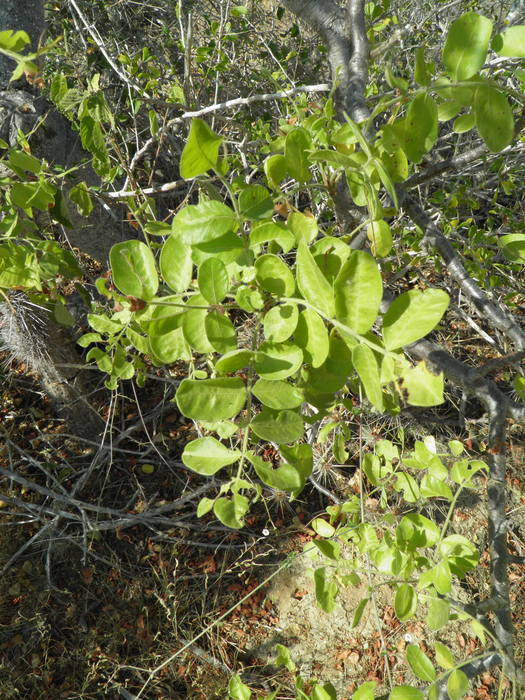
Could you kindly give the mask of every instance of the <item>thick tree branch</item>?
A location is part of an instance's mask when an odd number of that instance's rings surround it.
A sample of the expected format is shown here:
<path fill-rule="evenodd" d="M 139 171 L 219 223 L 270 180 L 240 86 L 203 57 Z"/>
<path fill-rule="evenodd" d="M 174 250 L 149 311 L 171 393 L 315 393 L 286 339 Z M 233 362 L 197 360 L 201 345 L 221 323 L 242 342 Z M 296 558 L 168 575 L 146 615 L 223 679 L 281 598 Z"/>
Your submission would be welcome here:
<path fill-rule="evenodd" d="M 468 274 L 459 256 L 452 246 L 425 211 L 412 198 L 404 197 L 403 206 L 411 218 L 424 232 L 423 245 L 430 245 L 439 252 L 445 263 L 449 274 L 474 305 L 482 318 L 486 320 L 495 328 L 499 330 L 514 343 L 518 351 L 525 349 L 525 333 L 504 308 L 495 302 L 489 299 L 487 295 Z"/>

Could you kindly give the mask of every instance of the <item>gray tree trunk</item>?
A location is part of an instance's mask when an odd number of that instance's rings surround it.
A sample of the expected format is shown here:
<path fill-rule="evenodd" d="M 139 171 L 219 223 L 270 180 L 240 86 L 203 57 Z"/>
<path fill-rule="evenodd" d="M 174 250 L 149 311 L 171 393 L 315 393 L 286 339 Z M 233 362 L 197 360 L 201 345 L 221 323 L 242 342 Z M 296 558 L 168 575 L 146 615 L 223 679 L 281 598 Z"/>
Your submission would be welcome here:
<path fill-rule="evenodd" d="M 42 309 L 36 310 L 22 293 L 13 293 L 7 302 L 0 304 L 0 347 L 8 353 L 10 359 L 23 363 L 38 376 L 44 390 L 53 402 L 59 416 L 65 420 L 70 430 L 85 437 L 95 438 L 103 423 L 86 399 L 90 389 L 83 373 L 75 369 L 82 363 L 69 330 L 52 321 L 49 313 Z M 31 152 L 37 157 L 58 165 L 69 166 L 80 163 L 85 155 L 80 147 L 78 135 L 73 132 L 68 122 L 42 96 L 31 94 L 21 80 L 14 84 L 8 83 L 16 63 L 0 53 L 0 137 L 12 147 L 16 147 L 18 130 L 29 133 L 41 119 L 44 123 L 30 137 Z M 80 218 L 74 207 L 69 207 L 73 230 L 52 232 L 66 239 L 105 264 L 110 246 L 122 238 L 120 228 L 114 221 L 109 222 L 107 214 L 97 206 L 89 219 Z M 44 29 L 43 0 L 0 0 L 0 31 L 25 29 L 31 39 L 32 49 L 36 49 Z M 84 165 L 70 184 L 84 179 L 90 184 L 98 183 L 97 177 L 89 165 Z M 11 176 L 11 172 L 0 163 L 1 174 Z"/>

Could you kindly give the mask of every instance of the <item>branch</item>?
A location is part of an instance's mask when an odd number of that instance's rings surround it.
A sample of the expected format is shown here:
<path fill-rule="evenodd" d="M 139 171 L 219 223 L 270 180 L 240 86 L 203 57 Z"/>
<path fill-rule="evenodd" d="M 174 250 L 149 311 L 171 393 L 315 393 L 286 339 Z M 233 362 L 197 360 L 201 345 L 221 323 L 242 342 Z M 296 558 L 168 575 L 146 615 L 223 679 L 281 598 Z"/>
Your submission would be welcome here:
<path fill-rule="evenodd" d="M 410 217 L 424 232 L 423 245 L 431 245 L 439 252 L 445 263 L 449 274 L 472 302 L 481 316 L 513 341 L 518 351 L 525 349 L 525 333 L 507 312 L 498 303 L 491 301 L 487 295 L 468 274 L 458 254 L 425 211 L 411 198 L 405 196 L 403 205 Z M 404 193 L 401 189 L 401 198 Z"/>
<path fill-rule="evenodd" d="M 331 88 L 329 84 L 323 83 L 322 84 L 298 86 L 290 89 L 274 93 L 269 93 L 259 94 L 248 97 L 241 97 L 207 106 L 198 110 L 185 112 L 177 117 L 170 120 L 161 128 L 156 136 L 148 139 L 138 151 L 134 155 L 131 161 L 129 171 L 132 172 L 151 147 L 160 140 L 175 126 L 180 124 L 189 119 L 203 116 L 207 114 L 250 104 L 278 99 L 284 99 L 303 92 L 309 93 L 314 92 L 329 92 Z M 106 195 L 117 199 L 122 195 L 115 193 L 112 195 Z M 122 191 L 126 191 L 127 183 Z"/>
<path fill-rule="evenodd" d="M 350 33 L 352 50 L 349 65 L 349 79 L 345 89 L 350 115 L 354 121 L 359 122 L 366 120 L 371 114 L 364 96 L 366 85 L 368 81 L 368 55 L 369 51 L 364 12 L 365 0 L 351 0 L 347 13 L 348 29 Z"/>

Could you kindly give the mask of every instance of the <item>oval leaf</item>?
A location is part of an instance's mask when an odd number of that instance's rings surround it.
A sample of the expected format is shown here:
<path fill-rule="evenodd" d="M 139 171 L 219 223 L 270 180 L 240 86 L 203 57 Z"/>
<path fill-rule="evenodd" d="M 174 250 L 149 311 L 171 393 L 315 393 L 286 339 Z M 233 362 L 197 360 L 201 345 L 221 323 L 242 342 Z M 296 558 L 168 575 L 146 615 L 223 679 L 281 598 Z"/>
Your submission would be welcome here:
<path fill-rule="evenodd" d="M 482 67 L 486 59 L 492 28 L 492 21 L 486 17 L 477 14 L 472 11 L 463 15 L 450 26 L 443 51 L 443 61 L 453 81 L 464 81 L 476 74 Z"/>
<path fill-rule="evenodd" d="M 203 297 L 211 304 L 219 304 L 225 297 L 229 287 L 229 282 L 226 267 L 222 261 L 212 257 L 207 259 L 200 265 L 198 275 L 198 283 L 199 289 Z"/>
<path fill-rule="evenodd" d="M 514 135 L 514 121 L 512 110 L 504 93 L 489 85 L 478 88 L 475 93 L 474 110 L 476 126 L 480 135 L 491 152 L 499 152 L 511 143 Z"/>
<path fill-rule="evenodd" d="M 370 330 L 377 317 L 382 297 L 383 289 L 381 277 L 376 260 L 369 254 L 363 251 L 355 251 L 343 266 L 334 284 L 336 317 L 340 321 L 359 334 L 363 334 Z"/>
<path fill-rule="evenodd" d="M 304 432 L 304 426 L 302 417 L 298 413 L 288 410 L 276 411 L 266 408 L 252 420 L 250 426 L 255 434 L 263 440 L 280 444 L 283 443 L 291 443 L 301 439 Z"/>
<path fill-rule="evenodd" d="M 402 294 L 394 300 L 384 317 L 383 324 L 383 336 L 386 349 L 395 350 L 411 343 L 425 336 L 437 326 L 449 304 L 449 297 L 447 293 L 438 289 L 427 289 L 423 291 L 417 290 L 411 290 Z"/>
<path fill-rule="evenodd" d="M 285 155 L 286 167 L 291 176 L 299 182 L 303 183 L 308 181 L 310 177 L 308 154 L 308 150 L 311 146 L 311 138 L 309 132 L 301 126 L 289 132 L 285 141 Z"/>
<path fill-rule="evenodd" d="M 182 415 L 193 419 L 207 421 L 216 421 L 231 418 L 239 413 L 244 406 L 246 399 L 246 389 L 241 378 L 234 377 L 232 378 L 219 378 L 200 380 L 184 379 L 179 386 L 176 393 L 176 401 Z"/>
<path fill-rule="evenodd" d="M 433 682 L 436 678 L 436 672 L 431 661 L 417 645 L 409 644 L 406 649 L 407 660 L 412 670 L 418 678 L 424 681 Z"/>
<path fill-rule="evenodd" d="M 167 285 L 175 292 L 182 292 L 187 290 L 192 280 L 192 271 L 193 269 L 191 248 L 176 237 L 170 236 L 163 245 L 160 257 L 160 270 L 163 278 Z"/>
<path fill-rule="evenodd" d="M 377 360 L 372 350 L 367 345 L 358 345 L 352 351 L 352 361 L 362 383 L 367 397 L 374 407 L 380 411 L 384 411 L 384 403 Z"/>
<path fill-rule="evenodd" d="M 332 287 L 319 268 L 305 242 L 300 241 L 297 251 L 297 261 L 296 272 L 298 288 L 305 299 L 329 318 L 333 318 L 335 314 L 334 292 Z"/>
<path fill-rule="evenodd" d="M 110 253 L 110 263 L 114 282 L 116 286 L 123 294 L 145 300 L 153 299 L 158 289 L 158 277 L 154 257 L 147 245 L 140 241 L 130 240 L 112 246 Z"/>
<path fill-rule="evenodd" d="M 182 454 L 182 462 L 190 469 L 200 474 L 209 476 L 213 475 L 225 466 L 232 464 L 239 459 L 241 453 L 237 450 L 230 450 L 217 440 L 211 437 L 207 437 L 194 440 L 187 444 Z"/>
<path fill-rule="evenodd" d="M 172 220 L 172 232 L 180 238 L 183 243 L 193 245 L 212 241 L 235 229 L 236 219 L 234 211 L 229 207 L 221 202 L 214 200 L 209 200 L 196 205 L 190 205 L 181 210 Z"/>
<path fill-rule="evenodd" d="M 206 122 L 198 118 L 193 118 L 187 142 L 183 150 L 180 161 L 180 173 L 182 178 L 187 179 L 195 177 L 204 173 L 217 165 L 218 154 L 219 148 L 223 140 L 221 136 L 213 132 Z"/>

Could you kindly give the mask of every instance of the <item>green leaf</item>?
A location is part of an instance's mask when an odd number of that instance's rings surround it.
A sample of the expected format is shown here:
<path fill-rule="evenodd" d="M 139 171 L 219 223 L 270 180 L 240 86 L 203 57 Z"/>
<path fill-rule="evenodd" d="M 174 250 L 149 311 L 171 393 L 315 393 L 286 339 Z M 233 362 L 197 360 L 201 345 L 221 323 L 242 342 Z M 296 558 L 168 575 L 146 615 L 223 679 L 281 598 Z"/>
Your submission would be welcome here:
<path fill-rule="evenodd" d="M 452 671 L 447 680 L 447 690 L 450 700 L 461 700 L 468 691 L 469 689 L 469 680 L 465 673 L 459 669 Z"/>
<path fill-rule="evenodd" d="M 254 433 L 260 438 L 269 442 L 282 443 L 291 443 L 299 440 L 303 437 L 304 429 L 303 419 L 297 412 L 289 410 L 275 411 L 264 406 L 262 411 L 251 421 L 250 426 Z"/>
<path fill-rule="evenodd" d="M 475 94 L 474 107 L 476 126 L 481 137 L 491 152 L 499 152 L 511 143 L 514 135 L 514 122 L 512 110 L 505 94 L 490 85 L 478 87 Z"/>
<path fill-rule="evenodd" d="M 403 388 L 408 391 L 408 404 L 416 406 L 434 406 L 443 403 L 444 376 L 443 373 L 436 375 L 429 371 L 424 361 L 421 361 L 414 366 L 404 370 L 402 374 L 403 384 Z"/>
<path fill-rule="evenodd" d="M 415 63 L 414 78 L 417 83 L 422 86 L 429 86 L 431 79 L 428 68 L 428 64 L 426 63 L 424 54 L 425 52 L 423 47 L 417 47 L 415 54 Z"/>
<path fill-rule="evenodd" d="M 175 292 L 182 292 L 186 291 L 191 283 L 193 266 L 191 248 L 176 237 L 170 236 L 163 245 L 161 252 L 159 264 L 162 277 L 168 286 Z"/>
<path fill-rule="evenodd" d="M 432 682 L 436 679 L 437 674 L 431 661 L 417 645 L 409 644 L 406 649 L 407 660 L 412 670 L 417 677 L 423 681 Z"/>
<path fill-rule="evenodd" d="M 415 163 L 419 163 L 426 152 L 430 151 L 435 142 L 438 132 L 438 116 L 436 103 L 432 97 L 428 94 L 420 94 L 415 97 L 409 105 L 405 119 L 403 123 L 403 148 L 409 159 Z"/>
<path fill-rule="evenodd" d="M 328 538 L 333 536 L 335 532 L 335 528 L 326 520 L 322 518 L 314 518 L 310 524 L 310 527 L 320 536 Z"/>
<path fill-rule="evenodd" d="M 182 415 L 196 420 L 215 421 L 231 418 L 238 414 L 244 406 L 246 399 L 246 389 L 241 378 L 236 377 L 232 378 L 220 378 L 201 380 L 184 379 L 179 386 L 176 393 L 176 401 Z"/>
<path fill-rule="evenodd" d="M 300 367 L 303 361 L 303 357 L 301 349 L 288 341 L 281 343 L 266 342 L 262 344 L 255 356 L 255 368 L 260 377 L 269 380 L 282 380 L 294 374 Z"/>
<path fill-rule="evenodd" d="M 276 644 L 275 647 L 276 654 L 275 665 L 280 666 L 280 665 L 284 666 L 287 670 L 293 673 L 296 669 L 296 665 L 292 660 L 288 648 L 280 644 Z"/>
<path fill-rule="evenodd" d="M 273 221 L 269 221 L 252 228 L 249 238 L 251 248 L 273 241 L 277 243 L 285 253 L 289 252 L 295 244 L 295 238 L 292 232 L 286 228 L 283 224 Z"/>
<path fill-rule="evenodd" d="M 455 665 L 453 654 L 449 648 L 440 642 L 436 641 L 434 645 L 436 661 L 442 668 L 446 670 L 453 669 Z M 439 602 L 445 602 L 444 600 Z M 448 609 L 448 603 L 447 605 L 447 611 Z"/>
<path fill-rule="evenodd" d="M 9 152 L 9 158 L 8 162 L 11 169 L 22 177 L 23 177 L 25 173 L 24 171 L 28 171 L 32 173 L 37 174 L 41 171 L 42 167 L 40 160 L 32 155 L 21 150 L 14 150 L 14 149 Z"/>
<path fill-rule="evenodd" d="M 452 584 L 452 575 L 447 561 L 441 560 L 437 565 L 423 573 L 420 577 L 418 584 L 418 588 L 424 588 L 433 585 L 438 593 L 442 595 L 446 595 L 451 592 Z"/>
<path fill-rule="evenodd" d="M 382 298 L 383 288 L 381 277 L 376 260 L 369 254 L 363 251 L 354 251 L 348 261 L 343 265 L 334 285 L 336 318 L 357 333 L 362 335 L 369 331 L 376 319 Z"/>
<path fill-rule="evenodd" d="M 350 624 L 350 629 L 353 629 L 358 626 L 362 618 L 364 612 L 370 600 L 369 598 L 363 598 L 359 603 L 354 613 L 352 620 Z"/>
<path fill-rule="evenodd" d="M 190 346 L 200 353 L 205 354 L 213 352 L 214 348 L 209 341 L 206 334 L 205 324 L 208 313 L 208 309 L 189 309 L 184 312 L 182 318 L 182 328 L 185 337 Z M 200 295 L 194 295 L 188 302 L 189 307 L 193 304 L 197 306 L 206 305 L 204 298 Z"/>
<path fill-rule="evenodd" d="M 182 178 L 189 179 L 207 172 L 210 168 L 214 168 L 217 164 L 219 148 L 223 140 L 221 136 L 213 132 L 206 122 L 198 118 L 193 118 L 187 142 L 183 150 L 180 161 L 180 174 Z"/>
<path fill-rule="evenodd" d="M 336 582 L 328 577 L 327 572 L 330 570 L 326 567 L 319 567 L 314 572 L 315 591 L 316 599 L 318 604 L 324 612 L 329 613 L 333 612 L 335 605 L 335 601 L 338 591 L 338 587 Z"/>
<path fill-rule="evenodd" d="M 204 325 L 206 336 L 213 347 L 217 352 L 225 353 L 237 349 L 237 343 L 236 332 L 232 322 L 228 316 L 216 311 L 212 311 L 207 314 L 204 321 Z"/>
<path fill-rule="evenodd" d="M 187 444 L 182 454 L 182 462 L 190 469 L 200 474 L 209 476 L 213 475 L 225 466 L 232 464 L 240 458 L 241 454 L 239 450 L 230 450 L 213 437 L 204 437 L 192 441 Z"/>
<path fill-rule="evenodd" d="M 492 48 L 501 56 L 508 57 L 525 58 L 525 25 L 516 25 L 506 29 L 503 33 L 495 36 L 492 42 Z"/>
<path fill-rule="evenodd" d="M 265 219 L 271 217 L 273 213 L 273 201 L 268 190 L 263 185 L 255 184 L 247 187 L 240 192 L 239 197 L 239 209 L 242 216 L 249 220 Z"/>
<path fill-rule="evenodd" d="M 355 347 L 352 351 L 352 361 L 355 368 L 363 385 L 367 398 L 377 410 L 384 411 L 384 402 L 382 388 L 381 389 L 379 370 L 377 360 L 373 352 L 368 346 L 362 344 Z"/>
<path fill-rule="evenodd" d="M 421 290 L 411 290 L 402 294 L 394 300 L 384 317 L 383 324 L 383 336 L 386 349 L 393 350 L 403 347 L 425 336 L 437 326 L 449 304 L 449 295 L 440 289 L 431 289 Z"/>
<path fill-rule="evenodd" d="M 235 674 L 231 677 L 228 686 L 228 692 L 230 696 L 234 700 L 250 700 L 252 694 L 248 686 L 243 683 L 239 675 Z"/>
<path fill-rule="evenodd" d="M 265 315 L 263 320 L 264 334 L 267 340 L 275 342 L 281 342 L 287 340 L 293 333 L 297 325 L 299 313 L 296 304 L 286 303 L 288 304 L 277 305 L 271 308 Z"/>
<path fill-rule="evenodd" d="M 304 396 L 302 390 L 292 384 L 282 381 L 269 381 L 265 379 L 259 379 L 252 388 L 252 394 L 264 405 L 276 410 L 291 409 L 299 407 L 304 402 Z"/>
<path fill-rule="evenodd" d="M 286 167 L 291 176 L 300 183 L 305 183 L 309 181 L 311 176 L 309 169 L 308 149 L 311 147 L 311 138 L 309 132 L 302 127 L 298 127 L 288 133 L 285 140 L 285 151 L 284 155 L 286 163 Z"/>
<path fill-rule="evenodd" d="M 274 255 L 268 254 L 260 257 L 255 261 L 256 277 L 257 281 L 263 289 L 277 296 L 291 296 L 295 290 L 295 281 L 292 273 L 284 261 Z"/>
<path fill-rule="evenodd" d="M 340 239 L 332 236 L 326 236 L 316 241 L 310 250 L 319 268 L 328 281 L 332 284 L 352 251 L 347 244 Z"/>
<path fill-rule="evenodd" d="M 190 205 L 184 208 L 172 219 L 172 231 L 175 236 L 180 237 L 181 242 L 191 245 L 199 244 L 215 240 L 233 230 L 236 224 L 235 212 L 228 206 L 215 200 L 209 200 L 196 205 Z"/>
<path fill-rule="evenodd" d="M 308 216 L 300 212 L 292 211 L 287 218 L 286 226 L 293 234 L 297 245 L 302 241 L 309 245 L 318 236 L 318 227 L 316 219 L 312 216 Z"/>
<path fill-rule="evenodd" d="M 455 133 L 464 133 L 472 129 L 476 124 L 475 112 L 467 112 L 469 113 L 463 114 L 456 119 L 453 125 L 453 129 Z"/>
<path fill-rule="evenodd" d="M 294 342 L 303 350 L 304 362 L 310 364 L 315 368 L 320 367 L 325 361 L 328 355 L 329 349 L 329 341 L 328 332 L 322 318 L 314 311 L 307 308 L 302 311 L 299 315 L 297 324 L 294 334 Z"/>
<path fill-rule="evenodd" d="M 436 632 L 449 622 L 450 607 L 449 603 L 445 600 L 438 598 L 432 598 L 428 604 L 425 621 L 429 628 Z M 437 655 L 437 650 L 436 652 L 436 659 L 438 663 L 443 666 Z"/>
<path fill-rule="evenodd" d="M 507 234 L 498 238 L 498 245 L 500 246 L 505 257 L 512 262 L 525 264 L 525 234 Z"/>
<path fill-rule="evenodd" d="M 157 291 L 159 283 L 155 264 L 155 260 L 151 251 L 143 242 L 136 240 L 129 240 L 112 246 L 110 253 L 110 262 L 114 284 L 123 294 L 145 300 L 153 299 Z"/>
<path fill-rule="evenodd" d="M 352 355 L 345 342 L 335 334 L 333 332 L 329 339 L 329 353 L 324 363 L 317 368 L 313 367 L 309 368 L 306 374 L 307 378 L 307 389 L 324 394 L 332 393 L 337 391 L 345 385 L 354 368 L 352 362 Z"/>
<path fill-rule="evenodd" d="M 439 552 L 447 561 L 451 571 L 455 575 L 461 577 L 468 571 L 476 567 L 479 560 L 479 555 L 475 545 L 466 538 L 456 534 L 448 536 L 439 543 Z"/>
<path fill-rule="evenodd" d="M 335 317 L 335 305 L 333 288 L 321 272 L 305 242 L 301 241 L 297 247 L 296 268 L 297 286 L 305 299 L 329 318 Z"/>
<path fill-rule="evenodd" d="M 247 457 L 252 464 L 259 478 L 266 484 L 274 489 L 292 492 L 292 496 L 296 497 L 304 487 L 305 482 L 312 470 L 313 464 L 311 449 L 308 445 L 299 445 L 295 448 L 288 448 L 295 451 L 291 456 L 297 456 L 297 458 L 280 465 L 276 470 L 271 463 L 267 462 L 250 452 L 247 453 Z M 285 457 L 284 446 L 279 447 Z M 304 448 L 298 453 L 296 448 Z"/>
<path fill-rule="evenodd" d="M 191 358 L 191 353 L 188 345 L 186 342 L 181 328 L 176 328 L 172 330 L 158 335 L 149 335 L 148 340 L 150 351 L 158 362 L 162 364 L 170 364 L 182 359 L 188 362 Z"/>
<path fill-rule="evenodd" d="M 453 497 L 452 491 L 448 485 L 440 479 L 437 478 L 429 474 L 425 474 L 420 485 L 421 495 L 426 498 L 433 498 L 431 497 L 443 498 L 449 501 L 452 501 Z"/>
<path fill-rule="evenodd" d="M 406 583 L 398 585 L 394 602 L 394 607 L 396 615 L 401 622 L 407 621 L 413 617 L 417 607 L 418 598 L 417 593 L 413 586 Z"/>
<path fill-rule="evenodd" d="M 394 489 L 398 492 L 402 492 L 404 500 L 409 503 L 415 503 L 420 497 L 420 490 L 418 485 L 414 478 L 409 474 L 405 472 L 401 472 L 396 475 L 396 480 L 394 484 Z"/>
<path fill-rule="evenodd" d="M 266 158 L 263 165 L 264 171 L 269 184 L 275 191 L 279 192 L 281 191 L 280 182 L 286 177 L 287 171 L 287 165 L 285 157 L 280 154 L 275 154 Z"/>
<path fill-rule="evenodd" d="M 211 304 L 218 304 L 223 300 L 227 293 L 229 288 L 229 281 L 226 267 L 222 261 L 216 258 L 208 258 L 200 265 L 198 273 L 198 284 L 200 292 L 205 299 Z"/>
<path fill-rule="evenodd" d="M 352 700 L 374 700 L 375 696 L 374 691 L 378 684 L 374 681 L 367 681 L 359 686 L 352 696 Z"/>
<path fill-rule="evenodd" d="M 23 31 L 6 30 L 0 32 L 0 47 L 14 52 L 20 52 L 31 41 L 27 33 Z"/>
<path fill-rule="evenodd" d="M 229 374 L 244 368 L 248 366 L 253 359 L 253 352 L 245 349 L 235 349 L 222 355 L 215 363 L 215 369 L 218 374 Z"/>
<path fill-rule="evenodd" d="M 213 508 L 214 513 L 219 520 L 225 525 L 233 529 L 240 529 L 244 524 L 243 519 L 249 508 L 249 500 L 240 494 L 236 493 L 231 498 L 218 498 L 215 502 Z"/>
<path fill-rule="evenodd" d="M 440 531 L 436 524 L 424 516 L 419 514 L 412 513 L 407 515 L 402 518 L 396 530 L 396 540 L 410 551 L 414 551 L 418 548 L 424 548 L 431 547 L 439 541 L 440 535 Z"/>
<path fill-rule="evenodd" d="M 457 82 L 467 80 L 476 74 L 482 67 L 485 62 L 492 30 L 492 21 L 486 17 L 472 12 L 468 12 L 452 23 L 449 29 L 443 52 L 443 61 L 452 80 Z"/>
<path fill-rule="evenodd" d="M 80 182 L 71 188 L 68 193 L 70 200 L 76 205 L 78 210 L 81 215 L 86 217 L 90 215 L 94 206 L 89 191 L 88 185 L 84 182 Z"/>
<path fill-rule="evenodd" d="M 371 244 L 371 250 L 373 255 L 379 257 L 386 257 L 392 248 L 393 242 L 391 230 L 389 224 L 383 219 L 378 219 L 380 220 L 371 221 L 367 228 L 367 236 Z"/>
<path fill-rule="evenodd" d="M 424 700 L 424 696 L 422 692 L 414 687 L 402 685 L 404 686 L 395 686 L 390 693 L 388 700 Z"/>

